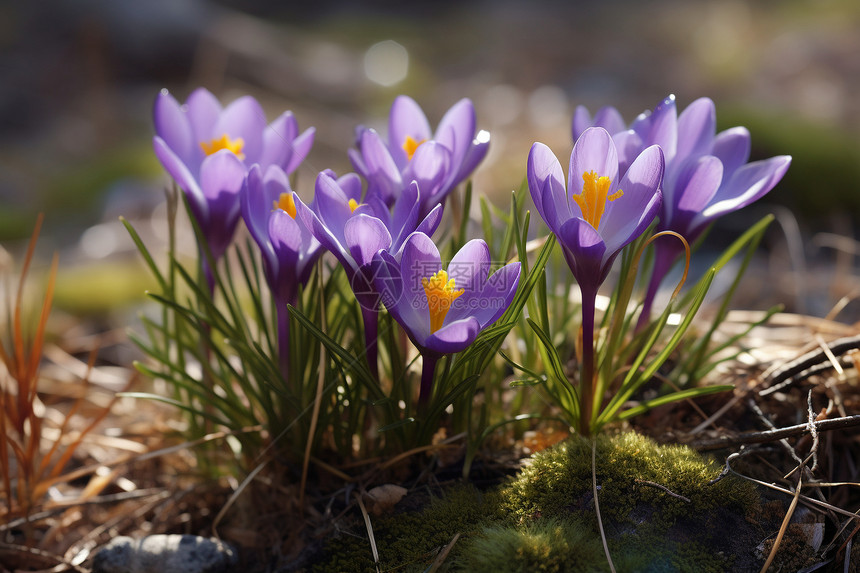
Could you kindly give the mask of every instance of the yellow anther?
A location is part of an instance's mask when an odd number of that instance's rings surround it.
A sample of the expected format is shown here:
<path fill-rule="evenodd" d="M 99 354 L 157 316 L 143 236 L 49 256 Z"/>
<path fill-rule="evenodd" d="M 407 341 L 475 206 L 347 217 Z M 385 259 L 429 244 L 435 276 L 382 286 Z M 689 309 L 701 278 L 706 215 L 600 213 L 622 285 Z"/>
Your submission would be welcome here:
<path fill-rule="evenodd" d="M 227 149 L 236 155 L 242 161 L 245 157 L 242 151 L 244 144 L 243 138 L 239 137 L 235 139 L 230 139 L 226 133 L 219 138 L 206 142 L 201 142 L 200 145 L 204 152 L 207 156 L 211 155 L 223 149 Z"/>
<path fill-rule="evenodd" d="M 406 152 L 408 160 L 412 159 L 418 147 L 424 143 L 427 139 L 415 140 L 412 136 L 407 135 L 405 141 L 402 146 L 403 150 Z"/>
<path fill-rule="evenodd" d="M 593 171 L 583 172 L 583 185 L 581 194 L 575 194 L 571 197 L 578 205 L 582 211 L 583 219 L 589 223 L 593 228 L 598 229 L 607 201 L 613 201 L 623 196 L 623 191 L 619 190 L 611 195 L 607 195 L 611 184 L 610 178 L 605 176 L 599 176 Z"/>
<path fill-rule="evenodd" d="M 354 199 L 350 198 L 348 202 L 349 207 L 351 212 L 353 212 L 361 205 Z"/>
<path fill-rule="evenodd" d="M 281 193 L 278 200 L 274 202 L 274 208 L 284 210 L 291 218 L 295 219 L 297 214 L 295 202 L 292 193 Z"/>
<path fill-rule="evenodd" d="M 440 329 L 449 310 L 453 301 L 464 293 L 464 289 L 455 290 L 455 279 L 448 279 L 448 273 L 444 270 L 440 270 L 429 278 L 422 278 L 422 284 L 426 295 L 431 324 L 431 333 Z"/>

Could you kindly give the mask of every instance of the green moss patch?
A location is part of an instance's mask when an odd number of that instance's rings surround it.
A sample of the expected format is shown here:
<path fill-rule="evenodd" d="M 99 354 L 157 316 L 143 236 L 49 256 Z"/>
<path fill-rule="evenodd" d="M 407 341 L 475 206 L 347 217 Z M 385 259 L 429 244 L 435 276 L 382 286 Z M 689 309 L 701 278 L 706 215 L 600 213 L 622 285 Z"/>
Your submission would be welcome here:
<path fill-rule="evenodd" d="M 489 492 L 480 492 L 468 485 L 457 486 L 430 500 L 423 509 L 372 519 L 382 571 L 425 571 L 458 533 L 459 537 L 439 571 L 485 571 L 495 573 L 522 571 L 609 571 L 599 533 L 592 488 L 592 441 L 573 438 L 534 456 L 519 475 Z M 763 536 L 754 524 L 760 512 L 759 495 L 752 484 L 732 476 L 710 484 L 720 471 L 720 465 L 683 446 L 662 446 L 635 433 L 596 437 L 596 467 L 599 506 L 611 556 L 618 571 L 724 571 L 760 567 L 753 548 Z M 313 571 L 375 571 L 372 554 L 363 521 L 357 519 L 349 530 L 329 541 L 323 552 L 327 559 L 314 567 Z"/>

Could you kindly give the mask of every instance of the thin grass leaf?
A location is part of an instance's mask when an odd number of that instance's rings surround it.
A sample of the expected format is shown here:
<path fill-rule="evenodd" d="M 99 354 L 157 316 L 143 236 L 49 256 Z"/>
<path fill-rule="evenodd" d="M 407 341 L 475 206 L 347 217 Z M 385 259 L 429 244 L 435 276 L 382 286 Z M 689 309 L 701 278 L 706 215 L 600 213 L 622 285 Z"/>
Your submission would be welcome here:
<path fill-rule="evenodd" d="M 647 401 L 637 406 L 622 411 L 618 414 L 616 419 L 620 421 L 628 419 L 642 414 L 656 407 L 687 399 L 692 399 L 703 396 L 721 392 L 730 391 L 734 389 L 734 385 L 713 385 L 686 389 L 664 395 L 658 397 Z"/>
<path fill-rule="evenodd" d="M 465 378 L 453 386 L 453 388 L 441 397 L 432 401 L 425 420 L 422 421 L 422 430 L 424 435 L 421 440 L 421 444 L 429 442 L 429 437 L 433 435 L 437 428 L 436 423 L 440 419 L 446 408 L 469 390 L 479 378 L 481 374 L 475 374 Z"/>
<path fill-rule="evenodd" d="M 557 350 L 548 336 L 542 328 L 534 321 L 530 318 L 527 318 L 527 322 L 546 351 L 546 354 L 549 360 L 547 365 L 550 373 L 554 378 L 557 383 L 571 386 L 568 378 L 564 371 L 563 364 Z"/>
<path fill-rule="evenodd" d="M 692 380 L 700 380 L 717 366 L 722 363 L 735 358 L 744 351 L 743 349 L 717 360 L 714 360 L 715 356 L 733 346 L 750 333 L 755 328 L 764 324 L 773 316 L 783 311 L 783 305 L 777 305 L 767 310 L 762 318 L 748 324 L 743 330 L 710 349 L 703 359 L 700 368 L 693 373 Z"/>
<path fill-rule="evenodd" d="M 320 342 L 325 345 L 330 352 L 341 360 L 343 364 L 353 371 L 359 381 L 373 393 L 377 400 L 385 397 L 381 389 L 372 376 L 367 368 L 362 361 L 351 354 L 321 330 L 314 324 L 300 311 L 291 305 L 288 305 L 288 310 L 302 325 L 313 336 Z"/>
<path fill-rule="evenodd" d="M 202 404 L 208 405 L 214 410 L 224 413 L 225 417 L 233 419 L 245 417 L 252 422 L 257 422 L 253 416 L 249 416 L 247 410 L 240 406 L 241 402 L 237 402 L 212 392 L 210 387 L 206 386 L 203 382 L 195 379 L 187 374 L 177 371 L 175 366 L 171 366 L 171 371 L 181 376 L 177 378 L 170 378 L 171 384 L 187 392 L 184 402 L 191 403 L 193 397 Z M 136 360 L 133 365 L 137 371 L 154 379 L 165 378 L 164 373 L 159 372 Z"/>
<path fill-rule="evenodd" d="M 482 195 L 479 200 L 479 203 L 482 217 L 481 221 L 484 238 L 488 245 L 494 245 L 494 227 L 487 198 Z"/>
<path fill-rule="evenodd" d="M 384 433 L 410 425 L 417 423 L 416 419 L 412 417 L 408 417 L 386 425 L 379 428 L 377 430 L 378 433 Z"/>
<path fill-rule="evenodd" d="M 185 411 L 204 418 L 220 426 L 230 429 L 237 429 L 231 425 L 229 418 L 225 419 L 219 418 L 209 411 L 196 409 L 192 406 L 181 401 L 171 398 L 155 394 L 143 392 L 123 392 L 118 394 L 119 397 L 127 397 L 137 399 L 144 399 L 168 404 L 175 407 L 180 410 Z"/>
<path fill-rule="evenodd" d="M 471 179 L 466 182 L 460 225 L 456 243 L 453 247 L 457 249 L 465 244 L 468 230 L 468 225 L 470 218 L 470 216 L 473 188 Z"/>
<path fill-rule="evenodd" d="M 500 357 L 511 366 L 514 370 L 519 370 L 529 375 L 531 378 L 538 379 L 542 378 L 543 376 L 534 370 L 524 366 L 508 357 L 506 353 L 500 350 L 499 353 Z"/>
<path fill-rule="evenodd" d="M 140 237 L 136 230 L 130 222 L 121 216 L 119 220 L 126 229 L 134 243 L 138 251 L 143 258 L 147 266 L 157 281 L 162 292 L 169 292 L 168 284 L 164 276 L 159 269 L 152 256 Z"/>
<path fill-rule="evenodd" d="M 511 204 L 509 218 L 511 222 L 507 227 L 502 243 L 499 260 L 507 260 L 510 255 L 512 248 L 516 245 L 518 252 L 520 251 L 521 235 L 520 231 L 521 227 L 519 221 L 519 211 L 515 195 L 512 195 L 512 199 Z M 527 273 L 527 268 L 522 272 Z M 527 233 L 527 229 L 522 233 Z"/>
<path fill-rule="evenodd" d="M 650 359 L 648 364 L 644 369 L 639 370 L 657 339 L 670 309 L 671 305 L 664 312 L 662 321 L 654 331 L 648 343 L 636 359 L 618 391 L 595 419 L 595 427 L 599 427 L 613 420 L 621 407 L 641 385 L 650 379 L 664 363 L 678 345 L 692 322 L 707 293 L 716 271 L 713 267 L 706 275 L 682 321 L 664 347 L 654 358 Z"/>
<path fill-rule="evenodd" d="M 688 379 L 693 377 L 694 373 L 702 368 L 710 342 L 714 334 L 728 313 L 730 303 L 737 288 L 764 234 L 774 217 L 770 215 L 763 218 L 755 225 L 746 232 L 729 247 L 717 261 L 714 266 L 717 270 L 729 262 L 745 245 L 747 250 L 745 256 L 737 273 L 728 290 L 722 298 L 722 302 L 707 332 L 698 341 L 697 348 L 689 362 L 684 369 L 688 374 Z"/>

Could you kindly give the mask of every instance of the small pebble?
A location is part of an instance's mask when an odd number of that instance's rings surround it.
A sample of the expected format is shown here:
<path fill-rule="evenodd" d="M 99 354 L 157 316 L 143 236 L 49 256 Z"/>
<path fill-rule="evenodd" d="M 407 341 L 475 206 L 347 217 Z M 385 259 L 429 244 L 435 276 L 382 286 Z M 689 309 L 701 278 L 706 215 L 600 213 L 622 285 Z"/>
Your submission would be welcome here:
<path fill-rule="evenodd" d="M 237 560 L 235 551 L 228 545 L 220 541 L 192 535 L 170 534 L 172 535 L 154 535 L 138 539 L 123 536 L 115 538 L 98 551 L 93 560 L 93 573 L 218 573 L 231 571 Z"/>

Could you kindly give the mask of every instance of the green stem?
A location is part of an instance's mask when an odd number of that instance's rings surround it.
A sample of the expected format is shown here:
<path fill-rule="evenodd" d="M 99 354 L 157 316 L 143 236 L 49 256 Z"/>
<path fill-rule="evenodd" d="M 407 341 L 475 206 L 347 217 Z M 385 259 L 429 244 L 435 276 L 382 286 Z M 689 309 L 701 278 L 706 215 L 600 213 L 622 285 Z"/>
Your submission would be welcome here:
<path fill-rule="evenodd" d="M 593 409 L 595 386 L 595 359 L 594 336 L 595 312 L 597 289 L 580 285 L 582 296 L 582 351 L 580 375 L 580 387 L 579 391 L 580 401 L 579 431 L 582 436 L 591 436 L 591 421 Z"/>
<path fill-rule="evenodd" d="M 436 366 L 439 356 L 434 354 L 426 353 L 422 353 L 422 362 L 423 360 L 421 383 L 418 403 L 419 411 L 423 413 L 428 404 L 432 392 Z"/>

